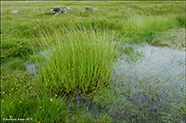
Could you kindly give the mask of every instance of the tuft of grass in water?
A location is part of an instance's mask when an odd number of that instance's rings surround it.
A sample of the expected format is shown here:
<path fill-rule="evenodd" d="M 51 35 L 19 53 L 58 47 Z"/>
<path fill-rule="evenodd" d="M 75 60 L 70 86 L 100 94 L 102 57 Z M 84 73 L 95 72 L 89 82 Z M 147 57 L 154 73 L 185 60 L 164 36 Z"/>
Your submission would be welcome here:
<path fill-rule="evenodd" d="M 128 55 L 134 52 L 135 49 L 134 46 L 127 46 L 123 48 L 123 46 L 120 46 L 119 49 L 120 52 L 123 53 L 127 54 Z"/>
<path fill-rule="evenodd" d="M 130 39 L 128 42 L 132 44 L 134 43 L 137 44 L 146 42 L 150 44 L 154 41 L 152 40 L 156 38 L 156 32 L 151 30 L 147 30 L 141 33 L 139 33 L 133 32 L 127 35 L 127 37 L 131 38 Z"/>
<path fill-rule="evenodd" d="M 113 59 L 117 52 L 117 48 L 111 43 L 109 41 L 114 39 L 114 32 L 111 36 L 106 33 L 100 33 L 93 30 L 86 30 L 78 32 L 74 32 L 70 31 L 70 35 L 68 30 L 63 31 L 55 29 L 56 36 L 53 42 L 48 42 L 46 35 L 41 35 L 43 39 L 40 44 L 44 44 L 48 50 L 46 62 L 39 66 L 39 75 L 36 84 L 39 90 L 42 90 L 42 92 L 46 92 L 53 93 L 62 94 L 70 92 L 74 94 L 79 91 L 85 93 L 89 92 L 93 92 L 101 88 L 110 81 L 110 75 L 112 71 L 113 67 Z M 60 34 L 67 34 L 64 36 Z"/>

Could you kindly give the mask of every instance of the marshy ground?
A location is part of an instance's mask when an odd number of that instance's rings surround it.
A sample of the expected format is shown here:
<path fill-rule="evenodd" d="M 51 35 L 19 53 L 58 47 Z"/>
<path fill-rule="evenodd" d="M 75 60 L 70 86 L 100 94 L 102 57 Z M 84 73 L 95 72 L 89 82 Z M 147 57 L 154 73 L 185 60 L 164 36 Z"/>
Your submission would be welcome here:
<path fill-rule="evenodd" d="M 129 122 L 186 122 L 185 92 L 185 23 L 185 1 L 177 2 L 174 1 L 170 2 L 111 2 L 107 1 L 93 2 L 88 1 L 80 2 L 40 2 L 8 2 L 2 1 L 1 19 L 2 23 L 1 28 L 1 122 L 8 122 L 10 121 L 21 122 L 17 119 L 29 120 L 29 122 Z M 74 10 L 55 16 L 55 13 L 49 12 L 53 6 L 70 7 Z M 82 11 L 87 6 L 91 6 L 99 11 Z M 15 14 L 11 13 L 12 9 L 20 11 Z"/>

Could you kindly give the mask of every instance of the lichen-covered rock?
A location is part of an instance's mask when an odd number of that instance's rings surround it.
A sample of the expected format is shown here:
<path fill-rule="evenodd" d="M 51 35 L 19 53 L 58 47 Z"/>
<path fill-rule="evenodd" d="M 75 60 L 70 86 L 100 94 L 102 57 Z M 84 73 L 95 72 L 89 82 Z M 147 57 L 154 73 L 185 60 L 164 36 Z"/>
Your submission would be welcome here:
<path fill-rule="evenodd" d="M 84 9 L 88 10 L 92 10 L 94 9 L 90 6 L 88 6 Z"/>

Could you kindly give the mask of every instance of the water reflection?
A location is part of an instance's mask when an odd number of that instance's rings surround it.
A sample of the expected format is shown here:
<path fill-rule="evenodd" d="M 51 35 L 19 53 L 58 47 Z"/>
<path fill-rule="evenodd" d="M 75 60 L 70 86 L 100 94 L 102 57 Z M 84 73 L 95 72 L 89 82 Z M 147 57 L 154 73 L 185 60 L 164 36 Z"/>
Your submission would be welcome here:
<path fill-rule="evenodd" d="M 129 120 L 136 119 L 136 121 L 140 121 L 140 119 L 144 119 L 140 116 L 143 115 L 147 118 L 154 117 L 151 119 L 156 120 L 161 117 L 157 114 L 161 112 L 171 113 L 171 104 L 181 104 L 184 100 L 185 94 L 185 90 L 183 90 L 185 83 L 185 51 L 172 50 L 168 48 L 162 47 L 155 47 L 148 44 L 143 45 L 131 45 L 136 48 L 141 52 L 142 51 L 145 55 L 138 60 L 136 60 L 140 62 L 132 62 L 128 60 L 128 54 L 122 54 L 117 60 L 113 73 L 117 75 L 117 79 L 115 79 L 114 83 L 118 83 L 117 90 L 119 90 L 118 93 L 125 92 L 119 97 L 127 99 L 125 106 L 119 105 L 115 105 L 115 107 L 123 107 L 122 109 L 118 109 L 117 114 L 128 116 L 124 119 Z M 128 111 L 128 114 L 124 113 L 119 113 L 123 110 Z M 118 117 L 114 120 L 118 119 L 123 120 L 122 117 Z M 130 45 L 123 44 L 124 48 Z"/>
<path fill-rule="evenodd" d="M 158 77 L 159 79 L 164 80 L 168 79 L 169 77 L 174 78 L 177 84 L 184 84 L 184 80 L 182 79 L 185 74 L 185 70 L 184 67 L 186 66 L 183 66 L 185 62 L 185 53 L 184 51 L 180 51 L 174 50 L 168 48 L 162 47 L 155 47 L 148 44 L 146 44 L 142 46 L 138 45 L 134 46 L 140 51 L 143 51 L 145 55 L 146 56 L 139 58 L 141 59 L 140 62 L 138 62 L 132 63 L 127 61 L 126 58 L 129 57 L 125 54 L 124 54 L 119 58 L 118 59 L 116 65 L 117 71 L 114 71 L 118 74 L 121 73 L 127 78 L 139 79 L 140 80 L 146 78 Z"/>

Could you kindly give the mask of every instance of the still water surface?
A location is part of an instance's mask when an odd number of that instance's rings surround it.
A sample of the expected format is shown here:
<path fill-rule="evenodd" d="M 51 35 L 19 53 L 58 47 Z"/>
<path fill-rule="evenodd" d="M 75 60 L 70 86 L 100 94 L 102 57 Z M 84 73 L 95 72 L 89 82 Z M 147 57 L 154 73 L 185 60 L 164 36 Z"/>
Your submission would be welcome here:
<path fill-rule="evenodd" d="M 169 79 L 173 80 L 168 84 L 172 84 L 181 85 L 185 83 L 185 51 L 182 51 L 174 50 L 164 47 L 157 47 L 146 44 L 144 45 L 131 45 L 134 46 L 137 50 L 137 52 L 141 52 L 143 55 L 139 58 L 134 61 L 129 60 L 131 59 L 129 55 L 125 54 L 123 54 L 117 59 L 115 73 L 117 74 L 121 74 L 125 76 L 125 78 L 130 78 L 130 81 L 135 80 L 139 80 L 152 78 L 156 78 L 161 81 L 165 81 Z M 128 45 L 123 45 L 123 47 L 126 47 L 130 45 Z"/>

